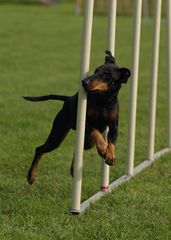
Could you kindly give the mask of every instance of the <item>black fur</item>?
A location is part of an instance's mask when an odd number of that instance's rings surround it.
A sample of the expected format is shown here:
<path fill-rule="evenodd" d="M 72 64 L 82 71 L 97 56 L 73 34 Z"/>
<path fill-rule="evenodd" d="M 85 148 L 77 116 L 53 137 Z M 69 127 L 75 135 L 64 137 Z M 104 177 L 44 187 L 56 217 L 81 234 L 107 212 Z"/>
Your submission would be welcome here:
<path fill-rule="evenodd" d="M 115 161 L 115 144 L 117 139 L 118 133 L 119 108 L 118 95 L 122 83 L 126 83 L 130 75 L 129 69 L 118 67 L 115 63 L 115 59 L 108 51 L 105 60 L 106 63 L 96 69 L 93 75 L 82 80 L 82 84 L 87 93 L 87 110 L 86 117 L 85 136 L 84 149 L 86 150 L 91 148 L 95 145 L 100 156 L 103 157 L 108 165 L 113 165 Z M 76 128 L 77 107 L 78 101 L 78 93 L 70 97 L 58 95 L 52 95 L 37 97 L 23 97 L 27 100 L 32 101 L 59 100 L 64 101 L 63 107 L 55 117 L 51 131 L 47 139 L 44 144 L 36 148 L 33 161 L 27 177 L 29 183 L 32 184 L 35 178 L 38 163 L 42 155 L 59 147 L 61 143 L 71 129 L 75 130 Z M 102 136 L 102 134 L 108 125 L 109 128 L 108 137 L 108 142 L 106 143 Z M 71 173 L 73 176 L 73 163 L 72 161 L 71 169 Z"/>

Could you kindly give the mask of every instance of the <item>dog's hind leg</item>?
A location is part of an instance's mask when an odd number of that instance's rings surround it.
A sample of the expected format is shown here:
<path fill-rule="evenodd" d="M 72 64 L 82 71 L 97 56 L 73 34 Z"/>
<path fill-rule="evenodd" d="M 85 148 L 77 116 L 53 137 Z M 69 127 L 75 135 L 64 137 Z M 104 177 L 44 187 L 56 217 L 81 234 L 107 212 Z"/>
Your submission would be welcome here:
<path fill-rule="evenodd" d="M 32 164 L 27 176 L 28 183 L 31 184 L 33 183 L 35 178 L 38 165 L 41 158 L 44 154 L 49 152 L 59 147 L 61 143 L 64 139 L 68 133 L 71 128 L 70 123 L 69 111 L 67 107 L 66 108 L 64 103 L 64 107 L 61 110 L 57 115 L 54 121 L 53 126 L 49 135 L 45 143 L 42 145 L 36 148 L 35 153 Z"/>

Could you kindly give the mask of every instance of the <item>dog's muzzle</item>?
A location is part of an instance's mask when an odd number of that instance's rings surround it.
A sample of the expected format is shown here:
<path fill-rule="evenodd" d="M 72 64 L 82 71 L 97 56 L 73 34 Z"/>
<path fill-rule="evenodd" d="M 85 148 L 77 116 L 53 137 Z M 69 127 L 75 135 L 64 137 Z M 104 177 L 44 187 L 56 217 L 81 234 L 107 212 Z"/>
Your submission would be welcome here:
<path fill-rule="evenodd" d="M 80 82 L 82 82 L 82 86 L 85 88 L 87 88 L 90 82 L 90 80 L 85 79 Z"/>
<path fill-rule="evenodd" d="M 89 86 L 91 82 L 95 77 L 96 76 L 92 75 L 86 78 L 81 81 L 82 83 L 83 88 L 84 86 L 84 89 L 88 91 L 89 90 Z"/>

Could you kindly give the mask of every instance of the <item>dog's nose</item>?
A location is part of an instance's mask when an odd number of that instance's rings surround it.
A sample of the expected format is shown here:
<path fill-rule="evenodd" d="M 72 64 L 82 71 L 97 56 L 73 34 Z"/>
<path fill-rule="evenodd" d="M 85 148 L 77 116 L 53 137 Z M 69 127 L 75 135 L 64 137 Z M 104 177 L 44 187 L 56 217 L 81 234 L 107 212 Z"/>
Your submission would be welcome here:
<path fill-rule="evenodd" d="M 82 86 L 85 88 L 89 85 L 90 79 L 86 78 L 87 79 L 84 79 L 80 82 L 82 82 Z"/>
<path fill-rule="evenodd" d="M 82 80 L 82 85 L 85 89 L 87 87 L 87 83 L 83 81 Z"/>

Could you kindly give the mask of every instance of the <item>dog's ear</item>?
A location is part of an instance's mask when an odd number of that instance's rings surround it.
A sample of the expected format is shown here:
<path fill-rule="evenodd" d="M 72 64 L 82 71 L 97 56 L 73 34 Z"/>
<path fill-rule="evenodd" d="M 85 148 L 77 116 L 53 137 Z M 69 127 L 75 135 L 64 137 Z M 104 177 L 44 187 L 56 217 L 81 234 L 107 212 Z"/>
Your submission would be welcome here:
<path fill-rule="evenodd" d="M 128 79 L 131 75 L 131 73 L 129 69 L 125 68 L 121 68 L 119 69 L 120 73 L 119 79 L 121 83 L 127 83 Z"/>
<path fill-rule="evenodd" d="M 104 52 L 106 53 L 105 60 L 105 64 L 110 64 L 108 63 L 116 64 L 115 60 L 116 59 L 112 56 L 111 51 L 107 50 Z"/>

